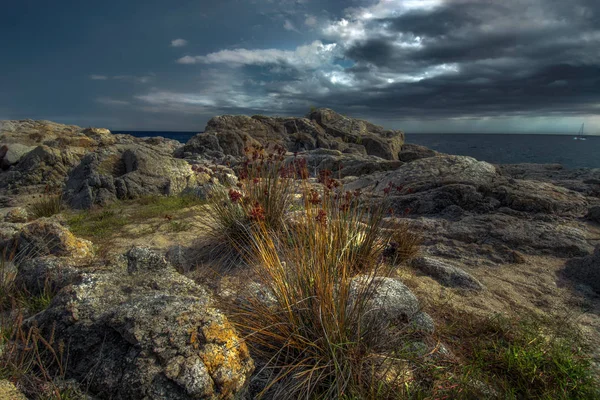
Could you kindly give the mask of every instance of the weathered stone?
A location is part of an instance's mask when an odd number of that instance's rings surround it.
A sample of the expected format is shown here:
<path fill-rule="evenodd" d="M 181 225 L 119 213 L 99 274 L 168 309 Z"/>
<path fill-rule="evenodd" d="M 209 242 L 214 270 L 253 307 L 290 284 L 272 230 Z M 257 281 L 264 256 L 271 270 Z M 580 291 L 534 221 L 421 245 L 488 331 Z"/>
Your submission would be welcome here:
<path fill-rule="evenodd" d="M 301 158 L 305 160 L 310 174 L 317 176 L 319 171 L 327 170 L 332 171 L 334 177 L 339 178 L 343 178 L 349 176 L 360 176 L 383 171 L 395 170 L 403 164 L 401 161 L 386 160 L 379 157 L 359 154 L 351 154 L 343 153 L 337 150 L 323 149 L 317 149 L 311 151 L 299 153 L 294 157 L 288 157 L 286 162 L 290 162 L 295 158 Z"/>
<path fill-rule="evenodd" d="M 7 143 L 9 144 L 0 145 L 0 168 L 6 169 L 13 165 L 18 163 L 22 157 L 32 150 L 34 149 L 34 147 L 25 145 L 18 143 Z"/>
<path fill-rule="evenodd" d="M 384 129 L 367 121 L 345 117 L 329 109 L 319 109 L 310 113 L 307 117 L 320 125 L 329 135 L 342 138 L 346 142 L 358 144 L 365 148 L 367 154 L 377 156 L 389 160 L 398 160 L 398 155 L 404 143 L 404 133 L 400 131 L 393 131 Z"/>
<path fill-rule="evenodd" d="M 43 145 L 37 147 L 23 156 L 13 170 L 0 175 L 0 188 L 11 186 L 26 186 L 41 185 L 53 187 L 59 187 L 63 185 L 65 178 L 70 170 L 79 160 L 80 155 L 69 149 L 58 149 Z"/>
<path fill-rule="evenodd" d="M 44 256 L 35 258 L 26 258 L 22 261 L 18 263 L 18 270 L 15 281 L 16 285 L 24 289 L 31 295 L 39 295 L 49 290 L 54 294 L 64 287 L 77 281 L 80 276 L 80 272 L 74 264 L 74 260 L 64 257 Z"/>
<path fill-rule="evenodd" d="M 442 155 L 434 157 L 424 158 L 403 165 L 393 171 L 373 174 L 366 177 L 362 177 L 359 182 L 348 185 L 350 189 L 372 187 L 374 192 L 382 194 L 390 183 L 395 187 L 400 187 L 405 192 L 415 191 L 452 184 L 462 184 L 474 186 L 488 184 L 498 176 L 495 167 L 489 163 L 478 161 L 470 157 L 447 155 Z"/>
<path fill-rule="evenodd" d="M 582 194 L 555 185 L 550 183 L 525 180 L 515 180 L 499 185 L 492 188 L 490 195 L 499 200 L 502 206 L 508 207 L 515 210 L 531 213 L 544 213 L 564 215 L 566 214 L 577 215 L 582 214 L 587 208 L 587 202 L 585 198 Z"/>
<path fill-rule="evenodd" d="M 7 212 L 4 217 L 4 221 L 14 223 L 23 223 L 28 221 L 29 215 L 27 209 L 26 209 L 22 207 L 16 207 L 18 208 L 14 208 Z"/>
<path fill-rule="evenodd" d="M 430 276 L 445 286 L 471 290 L 480 291 L 484 289 L 484 286 L 475 278 L 463 270 L 459 268 L 450 265 L 440 260 L 429 257 L 420 257 L 413 260 L 411 264 L 427 275 Z"/>
<path fill-rule="evenodd" d="M 413 331 L 428 333 L 433 330 L 431 318 L 420 310 L 419 301 L 409 288 L 397 279 L 385 277 L 372 277 L 360 275 L 352 279 L 349 290 L 349 307 L 354 307 L 360 296 L 369 296 L 365 308 L 365 313 L 363 319 L 363 324 L 380 324 L 384 326 L 392 326 L 403 327 L 409 324 Z"/>
<path fill-rule="evenodd" d="M 186 161 L 174 158 L 171 153 L 167 152 L 160 148 L 138 143 L 134 145 L 116 145 L 103 150 L 87 154 L 70 174 L 64 190 L 64 197 L 71 207 L 79 209 L 89 208 L 94 205 L 104 205 L 119 199 L 129 199 L 152 195 L 171 195 L 180 193 L 189 186 L 196 185 L 196 174 Z"/>
<path fill-rule="evenodd" d="M 103 128 L 87 128 L 82 131 L 82 134 L 94 140 L 98 145 L 103 146 L 111 145 L 116 143 L 117 139 L 111 132 L 110 130 Z"/>
<path fill-rule="evenodd" d="M 435 151 L 430 149 L 423 146 L 412 144 L 404 144 L 398 156 L 398 160 L 405 162 L 409 162 L 425 158 L 433 157 L 439 154 Z"/>
<path fill-rule="evenodd" d="M 85 259 L 93 257 L 93 244 L 89 241 L 75 237 L 68 229 L 56 222 L 43 218 L 27 224 L 23 227 L 15 240 L 18 251 L 31 257 L 35 257 L 49 255 L 53 255 L 61 257 L 69 257 L 75 259 Z"/>
<path fill-rule="evenodd" d="M 233 399 L 240 396 L 254 367 L 247 349 L 223 314 L 213 307 L 210 296 L 206 290 L 179 273 L 160 256 L 142 248 L 133 248 L 117 265 L 106 270 L 93 273 L 82 273 L 80 281 L 64 288 L 55 298 L 49 308 L 33 317 L 28 323 L 36 323 L 47 333 L 53 332 L 56 341 L 69 344 L 67 377 L 86 384 L 91 394 L 100 398 L 159 399 Z"/>

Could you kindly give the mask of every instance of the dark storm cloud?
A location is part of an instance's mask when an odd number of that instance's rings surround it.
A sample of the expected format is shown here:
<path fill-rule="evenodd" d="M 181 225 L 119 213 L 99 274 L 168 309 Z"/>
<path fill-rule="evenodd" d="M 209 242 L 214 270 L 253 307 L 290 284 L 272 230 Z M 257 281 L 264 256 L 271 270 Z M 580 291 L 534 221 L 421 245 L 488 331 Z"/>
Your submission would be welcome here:
<path fill-rule="evenodd" d="M 362 103 L 378 113 L 402 111 L 414 115 L 486 115 L 542 113 L 597 113 L 600 97 L 600 2 L 593 0 L 562 1 L 544 0 L 511 0 L 499 2 L 470 0 L 466 1 L 449 1 L 434 9 L 410 11 L 395 17 L 371 19 L 365 25 L 370 35 L 349 45 L 344 55 L 357 63 L 350 71 L 356 76 L 366 78 L 384 72 L 390 74 L 415 73 L 442 65 L 455 67 L 446 73 L 439 74 L 414 82 L 397 83 L 374 90 L 364 88 L 360 95 Z M 345 97 L 342 103 L 351 104 L 353 100 Z"/>

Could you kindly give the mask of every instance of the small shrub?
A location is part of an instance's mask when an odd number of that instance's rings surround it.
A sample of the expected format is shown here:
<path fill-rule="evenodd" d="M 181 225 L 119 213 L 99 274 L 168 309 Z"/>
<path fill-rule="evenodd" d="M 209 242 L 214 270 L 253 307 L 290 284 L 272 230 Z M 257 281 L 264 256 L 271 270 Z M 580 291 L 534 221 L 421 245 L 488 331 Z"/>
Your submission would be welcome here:
<path fill-rule="evenodd" d="M 307 174 L 300 171 L 305 167 L 298 162 L 286 165 L 284 156 L 286 150 L 277 145 L 274 152 L 267 153 L 264 148 L 246 148 L 247 158 L 239 173 L 240 182 L 237 188 L 231 189 L 220 188 L 213 191 L 208 200 L 209 210 L 203 224 L 210 242 L 211 254 L 223 260 L 226 265 L 239 258 L 240 254 L 248 247 L 252 240 L 251 229 L 259 223 L 274 232 L 280 232 L 285 226 L 285 214 L 290 208 L 295 186 L 294 178 L 300 174 L 304 178 Z"/>

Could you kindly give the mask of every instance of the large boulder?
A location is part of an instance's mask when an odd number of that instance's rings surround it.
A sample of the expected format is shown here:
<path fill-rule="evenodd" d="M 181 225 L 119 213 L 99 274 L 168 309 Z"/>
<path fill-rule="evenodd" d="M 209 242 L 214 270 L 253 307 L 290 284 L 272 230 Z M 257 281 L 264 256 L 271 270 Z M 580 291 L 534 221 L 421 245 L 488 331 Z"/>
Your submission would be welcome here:
<path fill-rule="evenodd" d="M 484 257 L 491 254 L 499 263 L 510 262 L 514 251 L 535 255 L 550 255 L 567 258 L 586 255 L 593 249 L 588 240 L 588 236 L 583 226 L 566 221 L 556 221 L 545 218 L 532 218 L 525 215 L 513 215 L 495 212 L 481 215 L 464 215 L 457 219 L 449 220 L 436 217 L 417 219 L 413 221 L 417 229 L 423 232 L 425 246 L 434 245 L 440 248 L 445 244 L 446 250 L 439 254 L 430 254 L 454 259 L 462 263 L 466 263 L 465 258 L 471 254 Z M 499 257 L 495 257 L 502 254 L 506 255 Z"/>
<path fill-rule="evenodd" d="M 503 207 L 521 212 L 533 214 L 537 213 L 565 216 L 580 216 L 587 210 L 589 199 L 583 194 L 573 190 L 547 182 L 509 178 L 498 172 L 498 168 L 489 163 L 476 160 L 470 157 L 439 154 L 434 156 L 413 160 L 386 172 L 380 172 L 345 180 L 345 189 L 350 190 L 358 189 L 379 196 L 385 195 L 391 198 L 392 207 L 400 213 L 410 209 L 411 214 L 432 215 L 444 215 L 453 210 L 451 214 L 466 212 L 488 213 Z"/>
<path fill-rule="evenodd" d="M 209 293 L 203 288 L 177 272 L 164 258 L 144 248 L 133 248 L 112 267 L 92 273 L 82 273 L 79 282 L 65 287 L 54 299 L 49 308 L 31 318 L 28 323 L 40 326 L 44 334 L 52 335 L 57 342 L 62 342 L 68 350 L 67 378 L 73 379 L 89 388 L 90 393 L 100 399 L 232 399 L 240 397 L 254 368 L 246 346 L 239 338 L 225 316 L 213 306 Z"/>
<path fill-rule="evenodd" d="M 516 210 L 531 213 L 543 213 L 563 215 L 582 215 L 587 209 L 587 201 L 584 195 L 579 193 L 551 183 L 528 180 L 515 180 L 513 179 L 492 187 L 489 194 L 500 201 L 501 205 Z"/>
<path fill-rule="evenodd" d="M 259 116 L 250 117 L 225 115 L 212 118 L 208 123 L 204 132 L 197 135 L 188 141 L 182 150 L 182 155 L 202 153 L 208 156 L 221 157 L 228 155 L 238 157 L 246 155 L 244 149 L 251 145 L 268 146 L 278 144 L 293 152 L 314 150 L 319 148 L 337 150 L 346 153 L 370 155 L 389 160 L 396 160 L 404 142 L 404 134 L 400 131 L 388 130 L 365 121 L 346 117 L 327 109 L 319 109 L 312 112 L 304 118 L 286 118 Z"/>
<path fill-rule="evenodd" d="M 59 191 L 63 189 L 68 176 L 84 156 L 97 153 L 97 158 L 111 168 L 111 157 L 115 156 L 133 170 L 140 170 L 138 174 L 130 174 L 121 185 L 121 192 L 126 196 L 137 196 L 137 193 L 178 192 L 190 173 L 183 160 L 173 160 L 173 154 L 182 145 L 177 141 L 158 137 L 146 138 L 138 138 L 128 135 L 113 135 L 108 129 L 98 128 L 84 128 L 45 121 L 23 120 L 19 121 L 0 121 L 0 179 L 0 190 L 5 189 L 12 194 L 38 193 L 49 188 Z M 86 197 L 99 198 L 103 202 L 105 198 L 111 196 L 102 190 L 106 188 L 106 182 L 99 182 L 94 176 L 89 179 L 91 195 Z M 74 192 L 87 191 L 87 186 L 69 188 Z M 90 159 L 86 159 L 83 168 L 90 163 Z M 120 173 L 118 167 L 114 173 Z"/>
<path fill-rule="evenodd" d="M 371 187 L 373 192 L 383 195 L 388 187 L 393 186 L 392 193 L 407 193 L 452 184 L 463 184 L 475 187 L 488 184 L 498 176 L 496 169 L 493 165 L 464 156 L 440 155 L 440 156 L 425 158 L 407 163 L 391 172 L 385 172 L 364 176 L 348 185 L 348 189 L 360 189 Z"/>
<path fill-rule="evenodd" d="M 56 293 L 61 289 L 66 286 L 77 281 L 80 277 L 80 272 L 78 268 L 80 261 L 69 257 L 59 257 L 51 255 L 44 255 L 33 258 L 26 257 L 22 260 L 18 260 L 18 267 L 15 282 L 18 288 L 22 288 L 29 294 L 34 296 L 43 294 L 48 291 L 51 293 Z"/>
<path fill-rule="evenodd" d="M 89 208 L 95 205 L 104 205 L 118 199 L 128 199 L 137 198 L 149 195 L 170 195 L 177 194 L 196 183 L 196 173 L 186 161 L 172 157 L 171 153 L 160 148 L 142 143 L 133 144 L 117 145 L 90 153 L 83 157 L 78 166 L 70 172 L 64 191 L 64 196 L 69 205 L 74 208 L 81 209 Z"/>
<path fill-rule="evenodd" d="M 43 120 L 2 120 L 0 123 L 0 141 L 11 143 L 18 143 L 30 146 L 36 146 L 62 138 L 80 135 L 81 128 L 77 126 L 61 124 Z"/>

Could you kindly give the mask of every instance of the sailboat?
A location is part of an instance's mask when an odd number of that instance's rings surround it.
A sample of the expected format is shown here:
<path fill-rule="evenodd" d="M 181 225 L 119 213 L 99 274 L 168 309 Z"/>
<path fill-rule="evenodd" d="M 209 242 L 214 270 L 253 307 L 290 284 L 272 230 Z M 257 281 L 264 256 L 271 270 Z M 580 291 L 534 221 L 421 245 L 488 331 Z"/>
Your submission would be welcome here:
<path fill-rule="evenodd" d="M 578 132 L 576 137 L 574 137 L 574 140 L 587 140 L 585 136 L 584 135 L 584 124 L 582 124 L 580 130 Z"/>

